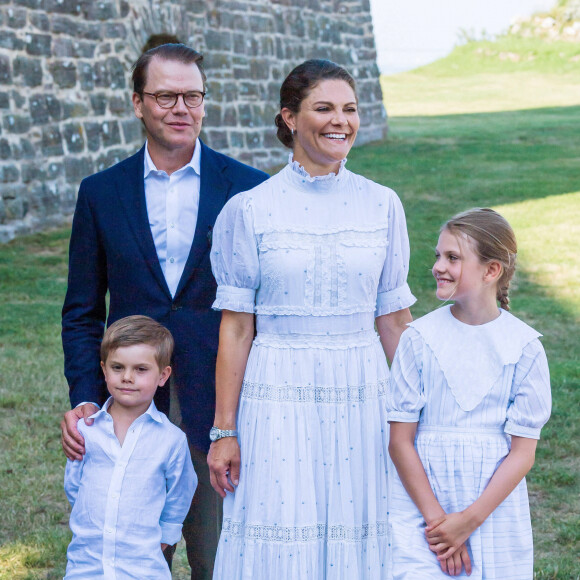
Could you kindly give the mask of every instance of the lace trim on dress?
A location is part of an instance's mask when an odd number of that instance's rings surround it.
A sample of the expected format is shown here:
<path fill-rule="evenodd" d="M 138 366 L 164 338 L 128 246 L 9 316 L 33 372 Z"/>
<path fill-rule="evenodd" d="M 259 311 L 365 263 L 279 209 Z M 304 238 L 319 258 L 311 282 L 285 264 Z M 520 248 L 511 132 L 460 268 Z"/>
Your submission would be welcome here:
<path fill-rule="evenodd" d="M 230 536 L 242 538 L 253 541 L 283 543 L 304 543 L 322 540 L 329 542 L 343 542 L 360 543 L 369 539 L 387 536 L 387 521 L 381 521 L 360 526 L 330 525 L 320 523 L 308 526 L 300 526 L 292 527 L 273 525 L 258 525 L 246 524 L 240 521 L 235 521 L 230 518 L 224 518 L 222 532 Z"/>
<path fill-rule="evenodd" d="M 364 385 L 339 387 L 335 386 L 299 386 L 287 385 L 283 386 L 258 383 L 244 380 L 242 387 L 241 398 L 250 399 L 283 402 L 329 404 L 352 403 L 363 403 L 380 399 L 386 396 L 389 383 L 388 377 L 378 382 Z"/>
<path fill-rule="evenodd" d="M 349 239 L 357 240 L 360 234 L 373 234 L 385 231 L 381 236 L 383 244 L 387 236 L 388 225 L 383 222 L 367 226 L 353 225 L 346 224 L 333 227 L 329 227 L 322 225 L 316 225 L 316 227 L 309 227 L 307 224 L 302 227 L 283 227 L 269 228 L 261 230 L 256 230 L 256 233 L 265 236 L 274 234 L 278 236 L 288 234 L 295 234 L 301 236 L 309 235 L 312 236 L 342 235 Z"/>

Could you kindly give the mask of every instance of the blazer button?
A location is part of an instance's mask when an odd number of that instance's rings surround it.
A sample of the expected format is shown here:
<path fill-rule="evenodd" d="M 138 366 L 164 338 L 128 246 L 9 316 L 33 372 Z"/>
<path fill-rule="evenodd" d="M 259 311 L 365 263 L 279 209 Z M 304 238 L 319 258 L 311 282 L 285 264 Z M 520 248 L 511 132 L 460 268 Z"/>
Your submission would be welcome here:
<path fill-rule="evenodd" d="M 174 303 L 173 305 L 172 303 L 171 310 L 173 311 L 177 311 L 182 309 L 182 306 Z"/>

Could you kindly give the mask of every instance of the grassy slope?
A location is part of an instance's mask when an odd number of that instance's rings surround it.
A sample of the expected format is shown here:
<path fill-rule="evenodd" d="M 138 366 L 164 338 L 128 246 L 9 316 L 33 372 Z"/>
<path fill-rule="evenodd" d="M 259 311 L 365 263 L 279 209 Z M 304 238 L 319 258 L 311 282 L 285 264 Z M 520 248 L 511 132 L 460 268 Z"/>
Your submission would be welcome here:
<path fill-rule="evenodd" d="M 580 297 L 577 291 L 580 208 L 580 93 L 580 64 L 570 61 L 580 50 L 576 44 L 561 48 L 512 38 L 497 44 L 480 43 L 464 46 L 447 59 L 417 71 L 383 79 L 391 129 L 388 141 L 353 150 L 348 167 L 398 190 L 406 208 L 413 253 L 410 284 L 420 300 L 414 310 L 415 317 L 436 306 L 430 272 L 439 223 L 457 211 L 480 204 L 497 207 L 512 221 L 520 242 L 518 287 L 512 302 L 514 312 L 542 331 L 550 360 L 554 395 L 554 414 L 545 429 L 530 482 L 536 542 L 537 579 L 580 577 L 574 554 L 579 552 L 580 509 L 579 442 L 579 370 L 577 350 Z M 59 314 L 65 289 L 67 230 L 18 240 L 0 248 L 0 464 L 0 579 L 62 578 L 65 552 L 68 539 L 67 520 L 68 508 L 62 491 L 63 459 L 59 451 L 58 423 L 67 403 L 59 335 Z M 533 50 L 542 56 L 517 63 L 500 58 L 501 51 L 525 54 Z"/>
<path fill-rule="evenodd" d="M 519 240 L 519 270 L 512 302 L 513 312 L 543 332 L 551 369 L 554 406 L 552 417 L 543 432 L 535 466 L 529 478 L 536 547 L 536 578 L 580 578 L 580 567 L 575 556 L 580 550 L 580 427 L 580 368 L 578 356 L 580 309 L 578 245 L 580 234 L 580 65 L 572 59 L 580 53 L 579 45 L 508 38 L 494 43 L 472 43 L 456 50 L 450 57 L 418 70 L 382 79 L 387 110 L 390 115 L 390 133 L 388 141 L 352 151 L 350 167 L 398 191 L 406 208 L 412 248 L 411 284 L 419 299 L 413 315 L 420 315 L 436 306 L 430 270 L 439 225 L 455 212 L 475 206 L 493 206 L 505 215 L 513 225 Z M 519 63 L 499 56 L 507 53 L 520 55 Z M 533 52 L 535 59 L 523 58 Z"/>

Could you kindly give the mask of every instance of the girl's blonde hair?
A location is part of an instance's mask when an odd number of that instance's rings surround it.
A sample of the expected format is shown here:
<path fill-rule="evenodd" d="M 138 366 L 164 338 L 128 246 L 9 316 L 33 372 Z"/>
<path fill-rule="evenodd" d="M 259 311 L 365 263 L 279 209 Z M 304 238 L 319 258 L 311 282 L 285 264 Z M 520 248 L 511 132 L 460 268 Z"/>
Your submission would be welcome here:
<path fill-rule="evenodd" d="M 499 262 L 502 268 L 502 272 L 498 280 L 497 289 L 497 299 L 504 310 L 509 310 L 509 289 L 511 280 L 515 272 L 517 252 L 517 244 L 514 232 L 510 225 L 505 218 L 490 208 L 474 208 L 456 215 L 442 226 L 441 231 L 447 230 L 454 235 L 462 234 L 472 239 L 474 250 L 483 264 L 495 261 Z"/>

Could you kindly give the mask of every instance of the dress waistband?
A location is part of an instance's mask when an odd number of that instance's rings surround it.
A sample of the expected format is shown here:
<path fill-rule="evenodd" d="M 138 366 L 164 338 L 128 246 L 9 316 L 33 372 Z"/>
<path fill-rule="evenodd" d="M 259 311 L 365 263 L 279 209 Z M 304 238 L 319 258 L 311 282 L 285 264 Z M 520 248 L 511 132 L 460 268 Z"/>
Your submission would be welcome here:
<path fill-rule="evenodd" d="M 299 348 L 312 349 L 337 350 L 344 350 L 357 347 L 367 347 L 379 343 L 379 337 L 374 330 L 369 330 L 353 333 L 321 335 L 313 335 L 292 333 L 286 334 L 278 334 L 259 332 L 253 341 L 256 346 L 265 346 L 275 348 L 290 348 L 295 349 Z"/>
<path fill-rule="evenodd" d="M 491 428 L 485 428 L 475 427 L 471 428 L 467 427 L 447 426 L 443 425 L 424 425 L 420 424 L 417 430 L 417 435 L 424 433 L 439 433 L 451 435 L 465 434 L 468 435 L 506 435 L 503 427 Z"/>
<path fill-rule="evenodd" d="M 359 313 L 338 315 L 320 316 L 280 315 L 257 315 L 256 320 L 257 333 L 288 335 L 303 335 L 324 337 L 332 335 L 349 335 L 369 331 L 374 332 L 374 312 L 360 312 Z"/>

